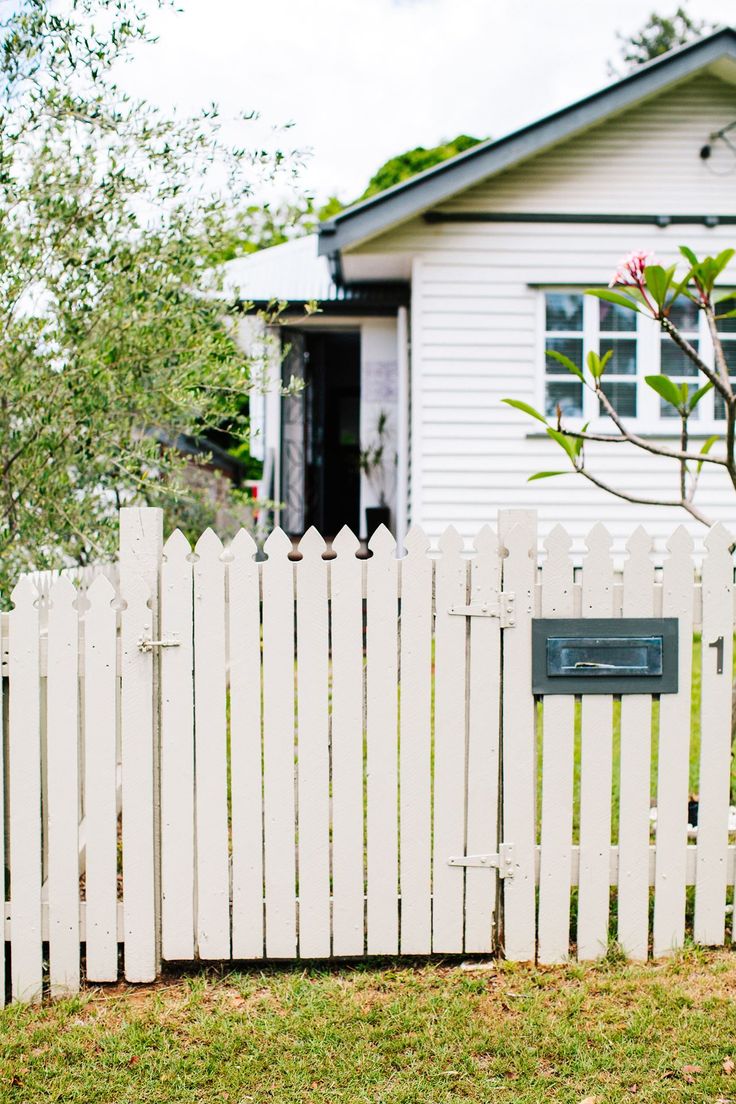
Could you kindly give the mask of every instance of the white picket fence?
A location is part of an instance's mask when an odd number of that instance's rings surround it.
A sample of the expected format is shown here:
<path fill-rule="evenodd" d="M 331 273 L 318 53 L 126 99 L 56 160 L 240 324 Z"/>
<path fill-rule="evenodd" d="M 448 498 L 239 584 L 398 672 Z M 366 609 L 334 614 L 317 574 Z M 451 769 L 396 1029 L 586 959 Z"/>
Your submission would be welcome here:
<path fill-rule="evenodd" d="M 503 952 L 510 959 L 556 962 L 600 957 L 614 936 L 632 958 L 667 954 L 684 943 L 689 887 L 694 886 L 694 939 L 706 944 L 723 944 L 734 877 L 734 846 L 729 842 L 731 686 L 734 596 L 731 538 L 720 526 L 711 531 L 698 572 L 687 532 L 674 532 L 662 567 L 656 570 L 643 529 L 631 536 L 622 573 L 613 570 L 610 537 L 601 525 L 591 531 L 582 567 L 574 567 L 566 531 L 556 527 L 538 556 L 534 517 L 518 511 L 500 515 L 499 533 L 484 527 L 469 552 L 451 528 L 433 549 L 420 529 L 411 530 L 401 557 L 385 529 L 373 536 L 370 559 L 356 557 L 360 542 L 345 529 L 326 552 L 324 540 L 310 529 L 297 549 L 279 529 L 268 537 L 263 560 L 244 530 L 226 547 L 208 530 L 193 549 L 178 531 L 162 546 L 158 510 L 122 510 L 119 588 L 100 575 L 82 592 L 63 576 L 40 599 L 34 582 L 23 577 L 13 593 L 13 611 L 2 617 L 4 780 L 5 936 L 13 1000 L 76 991 L 81 981 L 115 981 L 121 964 L 128 981 L 151 981 L 164 960 L 280 959 Z M 679 692 L 653 703 L 652 696 L 554 696 L 537 703 L 531 691 L 531 624 L 533 617 L 669 616 L 679 618 Z M 702 636 L 698 831 L 688 839 L 691 679 L 695 628 Z M 724 674 L 718 674 L 712 640 L 724 641 Z M 620 763 L 619 805 L 613 808 L 614 762 Z M 649 820 L 652 790 L 657 804 L 656 836 Z M 617 924 L 608 915 L 614 886 Z"/>

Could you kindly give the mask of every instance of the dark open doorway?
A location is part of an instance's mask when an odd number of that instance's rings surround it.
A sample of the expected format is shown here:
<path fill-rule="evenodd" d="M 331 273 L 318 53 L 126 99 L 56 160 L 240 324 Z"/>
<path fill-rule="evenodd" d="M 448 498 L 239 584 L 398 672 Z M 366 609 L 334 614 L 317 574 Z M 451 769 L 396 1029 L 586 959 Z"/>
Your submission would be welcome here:
<path fill-rule="evenodd" d="M 306 491 L 306 525 L 315 525 L 326 538 L 333 536 L 346 524 L 357 534 L 359 527 L 360 488 L 360 333 L 343 331 L 310 333 L 306 337 Z"/>

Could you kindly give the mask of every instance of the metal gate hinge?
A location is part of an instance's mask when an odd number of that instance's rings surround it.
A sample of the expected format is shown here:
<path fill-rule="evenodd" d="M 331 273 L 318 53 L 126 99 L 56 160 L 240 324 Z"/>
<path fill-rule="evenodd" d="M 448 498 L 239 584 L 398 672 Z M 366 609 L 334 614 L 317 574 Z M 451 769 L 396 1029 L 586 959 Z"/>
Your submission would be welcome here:
<path fill-rule="evenodd" d="M 149 640 L 142 638 L 138 642 L 138 649 L 142 652 L 147 652 L 151 651 L 155 648 L 159 648 L 176 647 L 181 646 L 181 642 L 173 639 L 153 640 Z"/>
<path fill-rule="evenodd" d="M 515 592 L 500 592 L 496 600 L 492 601 L 471 604 L 463 606 L 451 606 L 448 611 L 450 615 L 470 617 L 474 616 L 479 617 L 499 618 L 501 629 L 515 626 Z"/>
<path fill-rule="evenodd" d="M 455 867 L 494 868 L 498 869 L 499 877 L 507 879 L 513 877 L 514 868 L 513 855 L 513 844 L 503 843 L 497 853 L 493 853 L 458 856 L 450 856 L 447 861 L 448 865 Z"/>

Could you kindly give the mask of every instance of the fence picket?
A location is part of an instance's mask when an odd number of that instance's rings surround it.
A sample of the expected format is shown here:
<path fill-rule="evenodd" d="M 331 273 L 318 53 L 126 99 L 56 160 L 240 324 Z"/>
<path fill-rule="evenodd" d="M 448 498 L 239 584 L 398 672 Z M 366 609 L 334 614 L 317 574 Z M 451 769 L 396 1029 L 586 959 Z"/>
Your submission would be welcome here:
<path fill-rule="evenodd" d="M 263 701 L 264 733 L 264 850 L 266 953 L 269 958 L 294 958 L 296 951 L 296 906 L 294 728 L 294 686 L 295 680 L 293 563 L 288 559 L 293 544 L 281 529 L 275 529 L 266 540 L 263 548 L 269 558 L 263 565 Z"/>
<path fill-rule="evenodd" d="M 709 532 L 705 540 L 707 552 L 702 565 L 702 594 L 703 598 L 702 647 L 701 733 L 694 934 L 696 941 L 708 945 L 723 944 L 725 936 L 725 919 L 731 743 L 731 706 L 733 658 L 733 558 L 730 549 L 733 537 L 718 523 Z M 722 672 L 718 673 L 718 640 L 722 650 Z"/>
<path fill-rule="evenodd" d="M 650 799 L 651 771 L 651 733 L 652 695 L 626 694 L 621 699 L 620 746 L 620 785 L 618 903 L 618 942 L 629 958 L 646 960 L 648 952 Z M 651 537 L 640 527 L 635 530 L 626 545 L 628 555 L 623 567 L 623 617 L 651 617 L 653 613 L 654 568 L 650 557 Z"/>
<path fill-rule="evenodd" d="M 660 696 L 659 744 L 657 798 L 656 862 L 653 937 L 654 957 L 669 954 L 683 945 L 685 932 L 687 837 L 693 630 L 693 540 L 682 525 L 673 534 L 667 543 L 669 554 L 663 566 L 663 617 L 679 617 L 678 664 L 678 693 Z"/>
<path fill-rule="evenodd" d="M 48 783 L 47 806 L 48 859 L 49 967 L 51 996 L 64 996 L 78 991 L 80 978 L 79 879 L 79 811 L 78 614 L 74 604 L 77 597 L 76 587 L 68 578 L 60 577 L 50 589 L 48 619 L 47 733 L 47 771 Z"/>
<path fill-rule="evenodd" d="M 39 612 L 36 605 L 37 593 L 29 579 L 21 578 L 10 595 L 15 607 L 9 615 L 9 806 L 11 933 L 11 967 L 13 1000 L 39 1001 L 42 993 L 41 864 L 41 750 L 40 727 Z"/>
<path fill-rule="evenodd" d="M 195 714 L 195 820 L 197 893 L 196 927 L 199 956 L 204 959 L 222 959 L 230 956 L 230 923 L 228 829 L 225 659 L 225 570 L 222 558 L 222 542 L 209 528 L 198 540 L 194 550 L 198 558 L 194 565 L 194 692 Z"/>
<path fill-rule="evenodd" d="M 260 600 L 259 568 L 255 559 L 256 543 L 246 529 L 241 529 L 230 544 L 228 572 L 232 821 L 232 954 L 235 959 L 258 958 L 264 953 L 261 689 Z"/>
<path fill-rule="evenodd" d="M 583 696 L 581 710 L 580 848 L 578 914 L 578 957 L 581 961 L 600 957 L 605 954 L 608 942 L 611 824 L 613 711 L 613 698 L 608 695 Z M 583 562 L 582 585 L 583 617 L 610 617 L 613 613 L 613 567 L 610 556 L 611 536 L 601 523 L 594 526 L 586 540 L 587 554 Z"/>
<path fill-rule="evenodd" d="M 467 824 L 465 849 L 467 854 L 492 853 L 498 851 L 498 817 L 500 730 L 500 671 L 501 631 L 499 617 L 472 617 L 470 621 L 468 696 Z M 483 953 L 493 950 L 493 927 L 497 890 L 497 870 L 470 867 L 466 869 L 464 949 L 466 953 Z M 475 556 L 471 562 L 470 603 L 480 605 L 487 603 L 491 608 L 499 603 L 501 561 L 497 536 L 490 527 L 484 526 L 474 540 Z"/>
<path fill-rule="evenodd" d="M 193 574 L 190 543 L 179 530 L 175 530 L 164 544 L 161 577 L 161 637 L 178 645 L 161 649 L 161 901 L 162 955 L 164 959 L 183 960 L 193 958 L 195 943 L 194 889 L 194 753 Z"/>
<path fill-rule="evenodd" d="M 324 540 L 311 526 L 299 543 L 299 552 L 303 555 L 296 572 L 297 610 L 298 782 L 299 892 L 299 957 L 328 957 L 330 953 L 329 766 L 328 665 L 328 563 L 322 558 L 326 547 Z"/>
<path fill-rule="evenodd" d="M 536 582 L 536 531 L 530 524 L 514 523 L 502 540 L 508 551 L 503 570 L 503 590 L 515 595 L 515 624 L 505 635 L 504 648 L 503 740 L 503 784 L 504 790 L 503 841 L 514 846 L 514 875 L 504 881 L 504 945 L 506 957 L 513 961 L 534 960 L 536 946 L 535 901 L 536 830 L 535 825 L 536 767 L 535 705 L 529 676 L 531 652 L 531 623 L 534 607 L 534 590 Z"/>
<path fill-rule="evenodd" d="M 397 650 L 398 570 L 394 539 L 384 526 L 380 526 L 368 542 L 373 554 L 367 565 L 366 709 L 367 733 L 367 949 L 369 954 L 395 954 L 398 950 L 398 664 Z"/>
<path fill-rule="evenodd" d="M 413 526 L 404 538 L 407 554 L 400 562 L 401 580 L 400 645 L 401 694 L 400 707 L 400 877 L 401 897 L 400 944 L 402 953 L 430 953 L 432 946 L 431 922 L 431 694 L 432 644 L 432 562 L 427 554 L 429 542 L 421 527 Z"/>
<path fill-rule="evenodd" d="M 114 587 L 104 575 L 99 575 L 87 590 L 88 607 L 84 617 L 84 773 L 86 941 L 86 976 L 89 981 L 108 982 L 117 981 L 118 946 L 117 935 L 117 825 L 116 774 L 117 697 L 116 646 L 117 613 L 112 604 L 116 596 Z"/>
<path fill-rule="evenodd" d="M 4 873 L 0 903 L 2 907 L 2 920 L 3 928 L 0 943 L 0 1008 L 4 1007 L 6 990 L 6 951 L 5 926 L 8 861 L 6 855 L 6 812 L 5 789 L 6 774 L 5 763 L 5 751 L 4 746 L 0 753 L 0 860 Z M 5 741 L 5 720 L 7 708 L 6 681 L 0 673 L 0 734 L 3 734 L 3 745 Z M 0 618 L 0 662 L 2 659 L 2 627 Z"/>
<path fill-rule="evenodd" d="M 333 955 L 358 955 L 364 952 L 364 934 L 363 745 L 363 660 L 362 563 L 355 557 L 361 543 L 347 527 L 343 527 L 331 544 L 336 557 L 331 564 L 332 695 L 332 785 Z"/>
<path fill-rule="evenodd" d="M 568 960 L 570 937 L 570 905 L 573 811 L 575 697 L 566 695 L 545 697 L 543 705 L 542 800 L 540 874 L 539 879 L 538 956 L 541 963 L 559 963 Z M 574 612 L 573 585 L 573 568 L 570 556 L 571 538 L 561 526 L 556 525 L 544 542 L 547 555 L 542 572 L 542 617 L 572 617 Z"/>

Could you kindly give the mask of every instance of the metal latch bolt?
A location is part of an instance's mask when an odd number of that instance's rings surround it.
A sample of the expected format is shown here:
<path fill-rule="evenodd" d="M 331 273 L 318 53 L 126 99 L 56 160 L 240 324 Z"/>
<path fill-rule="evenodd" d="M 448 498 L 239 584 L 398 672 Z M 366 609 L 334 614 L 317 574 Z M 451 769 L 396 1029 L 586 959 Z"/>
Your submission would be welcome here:
<path fill-rule="evenodd" d="M 514 610 L 515 596 L 514 592 L 500 592 L 496 600 L 478 603 L 473 603 L 463 606 L 451 606 L 447 612 L 452 615 L 470 617 L 474 616 L 479 617 L 499 618 L 501 628 L 513 627 L 515 623 L 515 615 Z"/>
<path fill-rule="evenodd" d="M 493 853 L 459 856 L 450 856 L 447 861 L 448 866 L 459 867 L 486 868 L 490 869 L 494 868 L 498 869 L 499 877 L 507 879 L 513 877 L 514 868 L 513 855 L 513 844 L 505 843 L 500 846 L 498 853 Z"/>
<path fill-rule="evenodd" d="M 181 645 L 180 641 L 172 639 L 154 640 L 149 640 L 142 638 L 138 642 L 138 649 L 142 652 L 149 652 L 156 648 L 177 647 Z"/>

